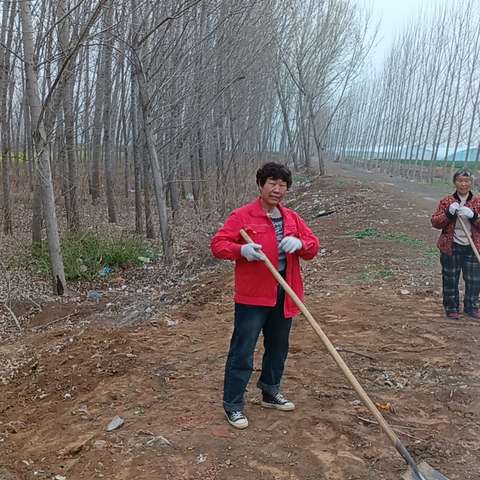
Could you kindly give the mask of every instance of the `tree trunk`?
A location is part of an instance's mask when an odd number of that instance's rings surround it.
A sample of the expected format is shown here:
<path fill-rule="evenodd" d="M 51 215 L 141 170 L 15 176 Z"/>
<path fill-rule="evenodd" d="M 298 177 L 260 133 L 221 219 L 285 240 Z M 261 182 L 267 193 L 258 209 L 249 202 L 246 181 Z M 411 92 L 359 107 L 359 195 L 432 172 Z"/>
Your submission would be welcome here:
<path fill-rule="evenodd" d="M 170 264 L 173 262 L 173 247 L 168 218 L 165 187 L 160 164 L 156 149 L 152 131 L 151 130 L 151 121 L 149 111 L 149 101 L 147 96 L 145 80 L 143 71 L 137 69 L 137 75 L 139 95 L 143 118 L 142 125 L 144 130 L 146 143 L 148 150 L 152 172 L 152 176 L 159 219 L 160 229 L 165 263 Z"/>
<path fill-rule="evenodd" d="M 117 223 L 114 193 L 113 179 L 115 170 L 113 166 L 112 155 L 111 107 L 112 105 L 111 94 L 112 72 L 112 59 L 113 37 L 111 30 L 113 19 L 113 3 L 109 0 L 105 13 L 103 27 L 107 29 L 106 33 L 104 63 L 105 61 L 104 79 L 104 100 L 103 119 L 104 133 L 103 137 L 104 153 L 104 173 L 106 185 L 106 194 L 109 223 Z"/>
<path fill-rule="evenodd" d="M 8 90 L 12 73 L 10 67 L 10 50 L 12 45 L 13 29 L 15 17 L 16 2 L 6 0 L 4 5 L 0 35 L 1 42 L 7 46 L 0 50 L 0 106 L 1 154 L 2 187 L 3 201 L 3 230 L 5 235 L 10 235 L 13 233 L 10 184 L 10 167 L 11 145 L 11 108 L 10 110 L 10 117 L 8 113 L 7 100 Z"/>
<path fill-rule="evenodd" d="M 135 200 L 135 232 L 141 234 L 144 230 L 144 226 L 142 212 L 141 179 L 142 168 L 140 159 L 138 146 L 143 136 L 139 135 L 137 121 L 136 85 L 135 70 L 133 67 L 131 70 L 130 92 L 131 99 L 130 108 L 132 151 L 134 174 L 134 186 L 135 192 L 134 196 Z"/>
<path fill-rule="evenodd" d="M 66 201 L 68 225 L 70 231 L 75 232 L 80 229 L 80 217 L 78 201 L 78 183 L 77 168 L 75 154 L 75 125 L 73 104 L 74 100 L 74 75 L 72 69 L 68 69 L 65 73 L 63 85 L 63 99 L 62 103 L 63 111 L 65 143 L 64 142 L 65 152 L 64 157 L 65 163 L 66 183 L 68 195 L 68 201 Z M 71 35 L 68 19 L 61 22 L 59 29 L 59 40 L 62 53 L 62 58 L 64 62 L 68 54 L 68 47 Z M 65 0 L 61 0 L 59 3 L 58 13 L 57 17 L 61 19 L 67 15 L 68 9 Z"/>
<path fill-rule="evenodd" d="M 38 80 L 35 69 L 33 45 L 33 27 L 29 0 L 19 0 L 22 30 L 27 93 L 32 120 L 35 147 L 38 161 L 36 174 L 40 177 L 41 196 L 46 223 L 48 244 L 52 277 L 53 290 L 56 295 L 63 295 L 66 286 L 63 261 L 60 244 L 60 240 L 55 205 L 54 192 L 48 152 L 48 145 L 41 113 L 42 107 L 38 90 Z"/>

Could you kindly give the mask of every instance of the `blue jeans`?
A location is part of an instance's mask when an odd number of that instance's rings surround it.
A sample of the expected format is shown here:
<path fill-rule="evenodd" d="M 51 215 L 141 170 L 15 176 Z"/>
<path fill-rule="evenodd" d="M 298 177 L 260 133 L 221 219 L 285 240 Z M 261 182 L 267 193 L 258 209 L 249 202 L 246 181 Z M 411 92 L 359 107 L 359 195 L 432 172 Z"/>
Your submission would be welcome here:
<path fill-rule="evenodd" d="M 263 331 L 264 341 L 264 352 L 262 364 L 262 371 L 256 386 L 269 395 L 275 395 L 279 390 L 285 362 L 288 354 L 289 342 L 289 336 L 292 320 L 284 317 L 283 310 L 285 291 L 278 285 L 277 304 L 273 307 L 269 307 L 235 304 L 234 332 L 231 339 L 229 352 L 225 369 L 223 406 L 226 411 L 243 411 L 244 405 L 244 394 L 253 370 L 254 353 L 259 334 Z"/>

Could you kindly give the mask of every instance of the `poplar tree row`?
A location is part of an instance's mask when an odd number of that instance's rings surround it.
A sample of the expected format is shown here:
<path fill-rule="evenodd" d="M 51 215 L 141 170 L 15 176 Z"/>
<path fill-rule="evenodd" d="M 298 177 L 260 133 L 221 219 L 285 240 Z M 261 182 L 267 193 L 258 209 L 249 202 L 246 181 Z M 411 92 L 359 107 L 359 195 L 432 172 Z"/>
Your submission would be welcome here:
<path fill-rule="evenodd" d="M 42 243 L 44 228 L 48 242 L 55 292 L 62 293 L 65 286 L 59 228 L 63 218 L 67 229 L 74 232 L 84 228 L 84 209 L 104 206 L 110 222 L 117 223 L 118 209 L 131 204 L 136 232 L 151 238 L 159 231 L 165 263 L 171 262 L 175 251 L 170 226 L 183 202 L 188 199 L 198 213 L 212 209 L 223 215 L 241 196 L 253 165 L 279 154 L 294 166 L 324 173 L 325 144 L 334 116 L 360 69 L 371 42 L 368 15 L 349 0 L 240 0 L 121 0 L 2 0 L 0 35 L 0 113 L 2 177 L 2 231 L 9 236 L 15 228 L 15 209 L 11 193 L 20 185 L 31 185 L 32 243 Z"/>
<path fill-rule="evenodd" d="M 426 11 L 397 37 L 380 72 L 369 72 L 356 83 L 345 98 L 329 136 L 329 153 L 337 159 L 345 158 L 356 164 L 431 181 L 442 175 L 449 176 L 452 169 L 458 167 L 459 162 L 474 169 L 479 168 L 480 150 L 480 9 L 477 0 L 466 0 L 462 2 L 447 2 L 433 11 Z"/>

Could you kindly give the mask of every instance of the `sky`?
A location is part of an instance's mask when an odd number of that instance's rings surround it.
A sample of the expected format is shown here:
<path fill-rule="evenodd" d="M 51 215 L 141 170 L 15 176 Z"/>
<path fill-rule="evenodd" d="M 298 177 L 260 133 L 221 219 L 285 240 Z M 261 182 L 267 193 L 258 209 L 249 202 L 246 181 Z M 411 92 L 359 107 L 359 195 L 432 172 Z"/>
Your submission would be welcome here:
<path fill-rule="evenodd" d="M 421 8 L 439 5 L 451 0 L 357 0 L 359 3 L 371 8 L 373 17 L 372 18 L 374 24 L 379 23 L 379 30 L 377 40 L 377 45 L 371 56 L 373 65 L 377 67 L 381 66 L 386 55 L 389 51 L 395 35 L 402 31 L 405 26 L 414 21 L 418 16 Z"/>

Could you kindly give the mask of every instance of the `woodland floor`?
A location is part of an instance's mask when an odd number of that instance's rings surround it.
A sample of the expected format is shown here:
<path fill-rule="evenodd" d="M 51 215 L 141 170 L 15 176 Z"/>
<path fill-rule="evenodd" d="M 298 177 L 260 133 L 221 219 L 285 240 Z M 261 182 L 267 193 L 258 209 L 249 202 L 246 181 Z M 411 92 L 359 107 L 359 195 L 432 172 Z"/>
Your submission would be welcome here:
<path fill-rule="evenodd" d="M 4 328 L 0 348 L 0 480 L 33 479 L 71 479 L 366 480 L 399 480 L 406 467 L 346 381 L 303 316 L 295 319 L 283 392 L 297 404 L 294 412 L 262 410 L 253 377 L 247 396 L 248 430 L 236 432 L 224 419 L 221 402 L 224 363 L 232 326 L 232 264 L 207 260 L 201 268 L 187 263 L 188 281 L 161 283 L 161 265 L 117 273 L 101 285 L 103 296 L 98 303 L 87 301 L 84 290 L 56 301 L 31 293 L 13 309 L 26 329 L 22 336 Z M 437 200 L 449 187 L 429 187 L 365 172 L 357 174 L 336 168 L 330 175 L 300 184 L 291 194 L 289 205 L 298 210 L 322 241 L 322 255 L 303 264 L 306 289 L 306 305 L 414 456 L 426 461 L 452 480 L 478 480 L 480 476 L 480 324 L 465 318 L 456 322 L 446 320 L 442 313 L 438 256 L 432 248 L 438 233 L 431 229 L 429 219 Z M 106 426 L 118 414 L 126 420 L 122 427 L 107 433 Z M 360 239 L 348 234 L 369 228 L 382 235 Z M 317 216 L 324 209 L 335 209 L 334 215 Z M 207 239 L 202 251 L 208 258 Z M 262 358 L 260 345 L 255 363 Z M 13 323 L 7 314 L 2 322 Z"/>

